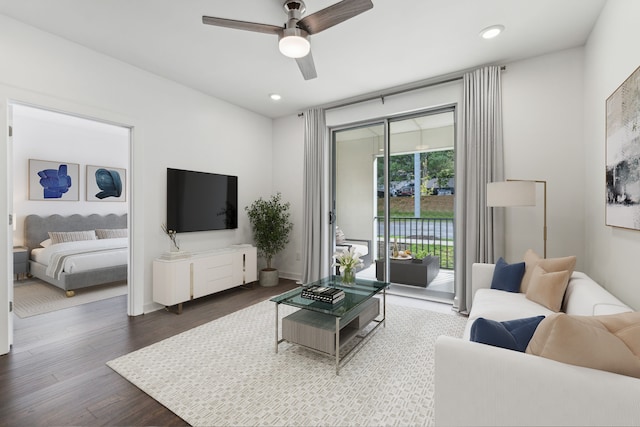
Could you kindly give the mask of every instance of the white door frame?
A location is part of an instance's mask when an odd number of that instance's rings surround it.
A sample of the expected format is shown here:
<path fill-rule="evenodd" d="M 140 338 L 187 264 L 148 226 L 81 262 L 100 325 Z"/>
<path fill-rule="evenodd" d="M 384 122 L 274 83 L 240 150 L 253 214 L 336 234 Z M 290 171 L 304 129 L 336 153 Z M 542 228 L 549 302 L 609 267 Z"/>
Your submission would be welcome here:
<path fill-rule="evenodd" d="M 144 268 L 136 268 L 135 260 L 144 258 L 144 246 L 143 229 L 144 207 L 142 198 L 136 198 L 136 194 L 143 194 L 143 174 L 141 132 L 136 119 L 110 111 L 76 103 L 47 95 L 0 84 L 0 130 L 0 140 L 6 148 L 0 151 L 0 164 L 5 164 L 6 174 L 0 174 L 0 188 L 6 188 L 5 198 L 0 198 L 0 213 L 6 218 L 5 227 L 0 227 L 0 259 L 5 259 L 0 264 L 0 277 L 5 277 L 6 287 L 0 287 L 0 355 L 8 353 L 13 342 L 13 328 L 12 313 L 9 307 L 12 297 L 13 271 L 13 231 L 9 218 L 13 211 L 13 169 L 12 142 L 9 137 L 10 111 L 11 104 L 23 104 L 129 128 L 129 162 L 130 196 L 128 202 L 129 249 L 128 291 L 127 314 L 131 316 L 144 314 Z"/>

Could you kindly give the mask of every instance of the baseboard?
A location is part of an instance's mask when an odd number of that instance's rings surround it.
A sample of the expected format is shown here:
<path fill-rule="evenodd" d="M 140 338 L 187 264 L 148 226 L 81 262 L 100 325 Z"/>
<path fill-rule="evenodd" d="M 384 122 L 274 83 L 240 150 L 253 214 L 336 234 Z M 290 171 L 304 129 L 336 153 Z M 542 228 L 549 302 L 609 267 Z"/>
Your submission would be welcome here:
<path fill-rule="evenodd" d="M 279 277 L 282 278 L 296 281 L 297 283 L 301 283 L 301 274 L 297 273 L 286 272 L 281 270 L 279 272 Z"/>

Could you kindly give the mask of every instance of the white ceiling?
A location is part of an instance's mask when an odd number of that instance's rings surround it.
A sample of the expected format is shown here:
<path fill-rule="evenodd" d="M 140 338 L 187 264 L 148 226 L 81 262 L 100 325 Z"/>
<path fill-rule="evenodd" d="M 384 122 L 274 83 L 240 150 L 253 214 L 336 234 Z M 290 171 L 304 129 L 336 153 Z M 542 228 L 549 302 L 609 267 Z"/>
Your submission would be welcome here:
<path fill-rule="evenodd" d="M 318 75 L 317 79 L 304 81 L 295 62 L 279 53 L 276 36 L 202 25 L 202 15 L 206 15 L 282 26 L 286 19 L 280 0 L 0 0 L 0 13 L 116 58 L 140 68 L 269 117 L 275 118 L 295 113 L 305 109 L 489 64 L 502 64 L 584 44 L 606 0 L 372 0 L 375 8 L 311 37 L 312 50 Z M 507 28 L 499 38 L 488 41 L 477 36 L 482 28 L 500 23 Z M 338 0 L 305 0 L 308 15 L 333 4 Z M 268 96 L 271 92 L 282 94 L 282 101 L 272 102 Z"/>

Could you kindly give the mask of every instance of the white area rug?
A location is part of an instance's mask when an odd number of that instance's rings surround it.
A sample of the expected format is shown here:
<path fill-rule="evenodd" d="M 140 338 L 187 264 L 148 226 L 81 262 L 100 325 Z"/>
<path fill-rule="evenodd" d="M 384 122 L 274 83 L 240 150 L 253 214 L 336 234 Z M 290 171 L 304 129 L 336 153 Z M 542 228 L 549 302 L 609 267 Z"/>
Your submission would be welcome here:
<path fill-rule="evenodd" d="M 339 377 L 335 375 L 334 359 L 285 343 L 281 344 L 278 355 L 274 353 L 275 311 L 273 302 L 265 301 L 106 363 L 114 370 L 190 424 L 197 426 L 247 425 L 308 426 L 314 425 L 331 426 L 433 425 L 434 342 L 438 335 L 462 336 L 466 319 L 458 316 L 387 304 L 387 328 L 380 327 L 358 353 L 341 368 Z M 281 317 L 296 309 L 280 305 Z"/>
<path fill-rule="evenodd" d="M 77 289 L 74 297 L 67 297 L 64 290 L 44 282 L 38 279 L 31 279 L 23 281 L 14 282 L 14 312 L 19 318 L 24 318 L 67 308 L 127 294 L 127 286 L 126 282 L 119 282 L 111 284 L 96 286 L 83 289 Z"/>

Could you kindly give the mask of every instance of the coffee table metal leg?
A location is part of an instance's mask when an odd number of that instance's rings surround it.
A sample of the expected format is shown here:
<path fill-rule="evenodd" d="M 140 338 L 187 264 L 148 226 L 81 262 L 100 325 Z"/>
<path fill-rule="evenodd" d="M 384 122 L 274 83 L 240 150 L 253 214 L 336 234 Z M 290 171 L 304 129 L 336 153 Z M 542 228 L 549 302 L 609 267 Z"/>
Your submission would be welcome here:
<path fill-rule="evenodd" d="M 340 317 L 336 317 L 335 320 L 336 324 L 334 325 L 336 326 L 335 333 L 335 340 L 336 340 L 335 344 L 336 366 L 336 375 L 339 375 L 339 364 L 340 360 L 339 356 L 340 348 L 340 330 L 339 326 L 340 322 Z"/>
<path fill-rule="evenodd" d="M 278 308 L 279 304 L 277 302 L 275 305 L 275 352 L 277 355 L 278 351 L 279 340 L 278 321 Z"/>
<path fill-rule="evenodd" d="M 383 291 L 383 316 L 382 320 L 383 324 L 383 327 L 386 328 L 386 288 L 384 288 Z"/>

